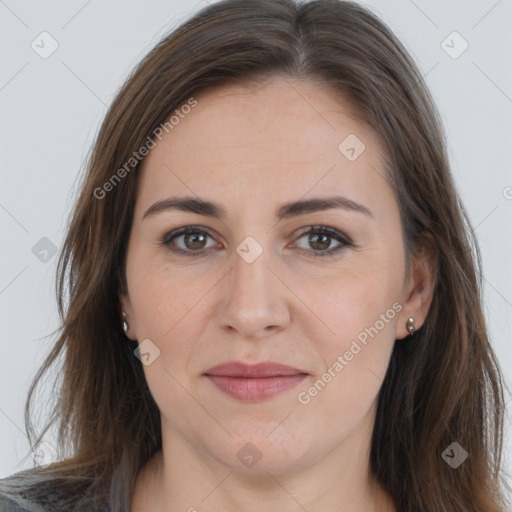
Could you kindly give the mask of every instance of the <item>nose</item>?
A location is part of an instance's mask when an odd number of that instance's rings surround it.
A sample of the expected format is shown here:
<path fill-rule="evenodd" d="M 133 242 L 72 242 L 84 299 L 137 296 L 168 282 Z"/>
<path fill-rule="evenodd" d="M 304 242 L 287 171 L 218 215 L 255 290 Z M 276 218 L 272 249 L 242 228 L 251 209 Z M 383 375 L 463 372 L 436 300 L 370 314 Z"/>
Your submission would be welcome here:
<path fill-rule="evenodd" d="M 237 253 L 234 254 L 232 267 L 225 279 L 222 291 L 223 296 L 218 306 L 216 315 L 222 329 L 231 332 L 236 331 L 240 337 L 253 340 L 264 338 L 273 335 L 286 327 L 290 321 L 289 305 L 287 300 L 288 292 L 286 287 L 276 275 L 276 271 L 271 268 L 266 249 L 257 259 L 249 263 Z"/>

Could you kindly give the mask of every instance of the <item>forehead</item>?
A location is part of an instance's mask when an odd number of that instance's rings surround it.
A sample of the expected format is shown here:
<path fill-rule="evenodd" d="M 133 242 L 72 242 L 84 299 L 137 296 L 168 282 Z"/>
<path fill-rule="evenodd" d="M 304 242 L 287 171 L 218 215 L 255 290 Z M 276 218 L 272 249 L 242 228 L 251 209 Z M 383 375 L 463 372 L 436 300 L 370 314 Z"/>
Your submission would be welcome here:
<path fill-rule="evenodd" d="M 356 200 L 370 202 L 377 189 L 386 187 L 380 144 L 376 134 L 357 119 L 348 105 L 331 88 L 308 81 L 274 78 L 264 83 L 230 84 L 203 91 L 194 98 L 198 103 L 191 109 L 178 110 L 177 122 L 168 133 L 164 132 L 161 141 L 155 139 L 156 145 L 145 158 L 142 164 L 137 203 L 138 213 L 151 202 L 172 195 L 196 195 L 209 198 L 228 196 L 232 202 L 241 195 L 250 198 L 265 198 L 267 202 L 298 199 L 309 192 L 315 196 L 335 192 L 346 194 Z M 354 147 L 357 159 L 353 159 L 353 153 L 343 153 Z"/>

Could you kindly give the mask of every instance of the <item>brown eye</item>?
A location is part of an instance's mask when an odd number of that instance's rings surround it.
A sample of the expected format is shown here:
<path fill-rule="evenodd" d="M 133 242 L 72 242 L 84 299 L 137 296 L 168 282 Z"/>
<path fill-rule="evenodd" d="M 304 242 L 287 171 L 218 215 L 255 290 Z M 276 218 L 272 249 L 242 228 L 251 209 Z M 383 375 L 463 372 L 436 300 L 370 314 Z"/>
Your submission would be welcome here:
<path fill-rule="evenodd" d="M 327 250 L 331 243 L 332 238 L 328 235 L 315 233 L 309 235 L 308 241 L 314 249 L 323 250 Z"/>
<path fill-rule="evenodd" d="M 329 257 L 334 255 L 346 247 L 353 245 L 348 238 L 336 230 L 323 226 L 317 226 L 311 228 L 299 236 L 298 240 L 304 238 L 308 235 L 307 241 L 308 247 L 303 247 L 312 257 Z M 330 248 L 333 240 L 337 241 L 338 245 L 333 248 Z"/>
<path fill-rule="evenodd" d="M 163 240 L 161 241 L 162 245 L 167 246 L 170 251 L 193 256 L 199 256 L 205 254 L 209 248 L 206 244 L 210 234 L 206 231 L 193 226 L 189 226 L 173 231 L 164 236 Z"/>
<path fill-rule="evenodd" d="M 208 235 L 201 233 L 197 233 L 193 234 L 185 234 L 183 240 L 184 244 L 187 248 L 195 250 L 204 248 L 205 240 Z"/>

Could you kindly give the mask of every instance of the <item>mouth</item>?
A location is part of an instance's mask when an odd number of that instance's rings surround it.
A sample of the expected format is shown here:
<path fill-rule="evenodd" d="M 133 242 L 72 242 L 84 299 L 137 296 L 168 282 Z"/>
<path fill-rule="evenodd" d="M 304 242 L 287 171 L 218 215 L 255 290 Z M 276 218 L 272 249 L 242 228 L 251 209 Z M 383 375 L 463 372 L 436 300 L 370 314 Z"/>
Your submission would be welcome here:
<path fill-rule="evenodd" d="M 236 361 L 219 365 L 210 369 L 204 374 L 216 388 L 225 394 L 241 401 L 254 402 L 266 400 L 293 388 L 306 378 L 309 374 L 302 370 L 278 363 L 272 362 L 267 362 L 251 365 Z"/>

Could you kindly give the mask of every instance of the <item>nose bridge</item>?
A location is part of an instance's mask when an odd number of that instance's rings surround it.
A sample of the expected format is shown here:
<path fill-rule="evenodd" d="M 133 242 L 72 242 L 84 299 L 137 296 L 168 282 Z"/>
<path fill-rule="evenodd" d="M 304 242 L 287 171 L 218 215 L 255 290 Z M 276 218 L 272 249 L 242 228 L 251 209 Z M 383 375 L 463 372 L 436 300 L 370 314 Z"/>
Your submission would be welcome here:
<path fill-rule="evenodd" d="M 249 235 L 236 248 L 236 252 L 233 256 L 233 263 L 227 279 L 228 284 L 219 317 L 224 326 L 230 326 L 246 336 L 254 336 L 270 327 L 282 326 L 287 321 L 288 317 L 286 304 L 281 295 L 279 280 L 275 277 L 268 267 L 272 268 L 271 248 L 265 245 L 269 238 L 258 237 L 259 241 Z"/>
<path fill-rule="evenodd" d="M 271 299 L 273 287 L 272 279 L 276 279 L 266 267 L 270 265 L 270 261 L 271 252 L 269 247 L 265 246 L 261 236 L 259 236 L 260 242 L 251 236 L 243 240 L 236 248 L 236 254 L 233 258 L 233 269 L 230 276 L 231 282 L 231 297 L 238 302 L 239 307 L 254 309 L 254 306 L 263 307 L 265 303 Z"/>

